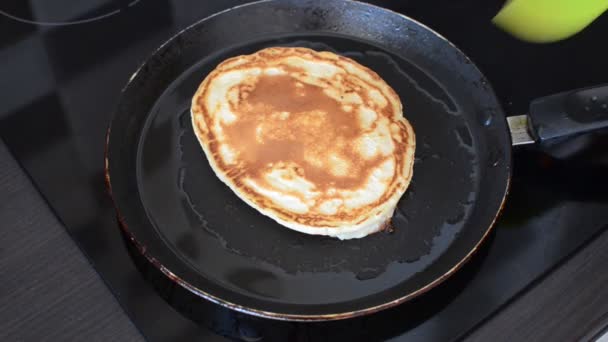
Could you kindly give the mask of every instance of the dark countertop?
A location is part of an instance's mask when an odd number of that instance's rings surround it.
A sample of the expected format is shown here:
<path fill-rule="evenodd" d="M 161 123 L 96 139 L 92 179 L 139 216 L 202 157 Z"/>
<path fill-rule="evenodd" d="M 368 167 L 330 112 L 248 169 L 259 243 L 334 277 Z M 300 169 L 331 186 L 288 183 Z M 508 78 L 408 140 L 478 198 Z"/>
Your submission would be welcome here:
<path fill-rule="evenodd" d="M 608 299 L 606 263 L 608 259 L 608 231 L 604 231 L 562 264 L 553 270 L 503 308 L 500 312 L 480 326 L 467 337 L 465 341 L 541 341 L 574 340 L 578 341 L 593 340 L 608 326 Z"/>
<path fill-rule="evenodd" d="M 93 339 L 111 341 L 125 340 L 132 341 L 144 341 L 143 337 L 129 319 L 115 298 L 52 212 L 0 139 L 0 220 L 2 226 L 0 236 L 0 341 L 37 341 L 45 338 L 60 341 Z"/>
<path fill-rule="evenodd" d="M 0 153 L 3 174 L 0 184 L 0 213 L 4 228 L 0 232 L 0 273 L 6 281 L 0 289 L 0 301 L 7 310 L 0 312 L 0 340 L 31 339 L 48 336 L 83 339 L 96 335 L 115 340 L 134 340 L 140 331 L 148 340 L 224 340 L 224 336 L 235 336 L 244 321 L 226 310 L 212 307 L 208 313 L 215 318 L 208 326 L 197 325 L 169 307 L 140 276 L 130 260 L 115 223 L 112 207 L 103 189 L 102 157 L 105 129 L 121 89 L 141 61 L 170 36 L 199 19 L 245 1 L 200 2 L 192 0 L 134 1 L 131 7 L 120 1 L 94 0 L 46 5 L 41 1 L 3 1 L 0 11 L 45 21 L 82 20 L 122 10 L 117 14 L 86 23 L 66 26 L 33 25 L 0 16 L 0 100 L 0 135 L 12 153 Z M 303 340 L 331 339 L 329 329 L 352 330 L 361 339 L 425 340 L 455 340 L 466 334 L 470 339 L 552 339 L 569 340 L 590 337 L 604 325 L 608 310 L 605 274 L 608 209 L 608 183 L 604 179 L 608 156 L 608 140 L 604 132 L 575 140 L 552 151 L 557 158 L 531 148 L 518 149 L 515 154 L 513 186 L 509 202 L 493 236 L 468 266 L 417 306 L 405 306 L 368 320 L 316 327 L 289 327 Z M 576 37 L 556 44 L 536 45 L 520 42 L 495 29 L 488 21 L 503 1 L 461 0 L 371 1 L 416 18 L 447 37 L 474 60 L 490 81 L 509 115 L 524 114 L 531 99 L 563 90 L 608 82 L 608 49 L 600 44 L 608 27 L 608 16 L 602 17 Z M 47 288 L 15 296 L 27 282 L 29 288 Z M 48 274 L 55 274 L 54 267 L 64 271 L 59 281 Z"/>

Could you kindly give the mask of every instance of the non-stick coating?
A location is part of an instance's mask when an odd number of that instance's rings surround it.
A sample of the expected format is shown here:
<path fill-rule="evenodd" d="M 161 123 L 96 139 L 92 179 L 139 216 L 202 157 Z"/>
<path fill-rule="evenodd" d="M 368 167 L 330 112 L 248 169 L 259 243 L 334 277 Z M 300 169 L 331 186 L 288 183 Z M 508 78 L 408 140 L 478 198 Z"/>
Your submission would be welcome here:
<path fill-rule="evenodd" d="M 197 23 L 162 46 L 136 73 L 126 88 L 110 129 L 108 148 L 108 173 L 114 199 L 125 228 L 148 258 L 168 276 L 199 295 L 235 309 L 279 319 L 336 319 L 372 312 L 405 300 L 425 291 L 453 272 L 469 257 L 486 235 L 502 205 L 508 185 L 510 165 L 510 141 L 503 114 L 491 89 L 478 69 L 454 46 L 422 25 L 395 13 L 356 1 L 263 1 L 233 9 Z M 209 71 L 226 58 L 276 45 L 303 46 L 346 55 L 375 70 L 397 91 L 404 105 L 404 113 L 416 131 L 417 149 L 413 180 L 393 219 L 394 232 L 377 234 L 358 240 L 345 241 L 301 234 L 284 228 L 250 208 L 215 177 L 192 131 L 189 114 L 190 100 L 196 88 Z"/>

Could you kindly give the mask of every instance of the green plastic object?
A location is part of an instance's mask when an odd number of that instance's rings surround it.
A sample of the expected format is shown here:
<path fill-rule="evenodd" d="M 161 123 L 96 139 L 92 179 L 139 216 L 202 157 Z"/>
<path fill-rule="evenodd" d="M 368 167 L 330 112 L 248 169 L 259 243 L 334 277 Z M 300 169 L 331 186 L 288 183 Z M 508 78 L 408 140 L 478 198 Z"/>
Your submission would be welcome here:
<path fill-rule="evenodd" d="M 493 23 L 503 30 L 522 40 L 537 43 L 546 43 L 558 41 L 569 37 L 581 31 L 608 9 L 608 0 L 509 0 L 493 19 Z"/>

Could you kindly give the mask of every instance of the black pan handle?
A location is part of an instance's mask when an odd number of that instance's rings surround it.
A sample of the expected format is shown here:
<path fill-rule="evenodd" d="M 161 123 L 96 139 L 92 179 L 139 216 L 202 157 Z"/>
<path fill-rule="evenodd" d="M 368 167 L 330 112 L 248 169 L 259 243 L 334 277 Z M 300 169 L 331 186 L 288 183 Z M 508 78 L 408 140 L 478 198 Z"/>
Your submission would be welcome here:
<path fill-rule="evenodd" d="M 530 105 L 529 112 L 529 131 L 536 142 L 543 143 L 556 138 L 571 136 L 604 128 L 608 128 L 608 84 L 564 92 L 534 100 Z"/>

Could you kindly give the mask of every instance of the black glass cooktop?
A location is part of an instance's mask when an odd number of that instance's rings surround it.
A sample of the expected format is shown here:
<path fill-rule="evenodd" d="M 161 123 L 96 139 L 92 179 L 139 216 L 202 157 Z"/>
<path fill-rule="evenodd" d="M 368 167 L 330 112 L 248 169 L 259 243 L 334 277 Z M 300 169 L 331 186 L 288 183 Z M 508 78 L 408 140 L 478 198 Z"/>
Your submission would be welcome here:
<path fill-rule="evenodd" d="M 507 206 L 492 236 L 469 264 L 442 285 L 410 303 L 372 316 L 337 322 L 308 324 L 282 323 L 244 316 L 210 303 L 203 309 L 189 305 L 193 297 L 171 284 L 147 282 L 137 270 L 117 227 L 113 209 L 104 188 L 103 161 L 105 131 L 121 89 L 140 63 L 165 40 L 190 24 L 211 14 L 245 2 L 233 0 L 211 1 L 177 0 L 96 0 L 70 1 L 17 0 L 0 2 L 0 135 L 118 299 L 141 332 L 151 341 L 234 339 L 255 340 L 384 340 L 449 341 L 464 336 L 549 270 L 601 231 L 608 221 L 608 184 L 604 177 L 608 172 L 608 135 L 602 132 L 564 142 L 547 150 L 517 148 L 515 152 L 513 185 Z M 463 0 L 371 1 L 405 14 L 432 27 L 456 44 L 476 62 L 491 82 L 507 113 L 513 115 L 524 114 L 531 99 L 559 91 L 608 82 L 608 48 L 601 45 L 608 27 L 608 16 L 602 17 L 576 37 L 556 44 L 534 45 L 517 41 L 493 27 L 489 21 L 503 1 Z M 153 285 L 171 300 L 175 308 L 166 303 L 154 290 Z M 144 273 L 154 279 L 153 271 L 140 264 Z"/>

